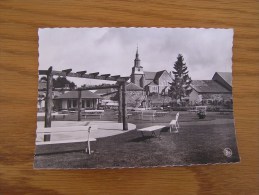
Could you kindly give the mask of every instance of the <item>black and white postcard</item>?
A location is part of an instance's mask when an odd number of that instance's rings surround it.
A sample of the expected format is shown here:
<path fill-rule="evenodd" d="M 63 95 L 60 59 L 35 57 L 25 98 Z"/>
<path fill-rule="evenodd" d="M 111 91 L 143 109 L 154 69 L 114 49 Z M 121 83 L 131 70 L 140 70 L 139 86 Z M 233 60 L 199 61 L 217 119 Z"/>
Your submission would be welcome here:
<path fill-rule="evenodd" d="M 232 87 L 232 65 L 233 29 L 160 28 L 44 28 L 38 30 L 39 40 L 39 65 L 37 115 L 37 123 L 35 147 L 34 168 L 41 169 L 112 168 L 180 166 L 201 165 L 229 163 L 235 163 L 241 161 L 238 152 L 234 121 Z"/>

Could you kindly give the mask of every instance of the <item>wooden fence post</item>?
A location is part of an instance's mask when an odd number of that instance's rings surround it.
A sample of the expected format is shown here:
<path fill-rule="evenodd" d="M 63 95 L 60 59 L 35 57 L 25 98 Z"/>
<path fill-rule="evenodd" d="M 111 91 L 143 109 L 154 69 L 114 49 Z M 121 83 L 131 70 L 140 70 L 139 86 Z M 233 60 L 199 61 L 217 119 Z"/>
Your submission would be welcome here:
<path fill-rule="evenodd" d="M 122 85 L 122 107 L 123 123 L 123 130 L 128 130 L 127 115 L 127 104 L 126 100 L 127 102 L 126 97 L 126 82 L 123 82 Z"/>
<path fill-rule="evenodd" d="M 47 74 L 47 89 L 45 103 L 45 127 L 51 127 L 51 120 L 52 104 L 53 104 L 52 99 L 52 93 L 53 83 L 52 66 L 48 69 Z"/>
<path fill-rule="evenodd" d="M 118 123 L 121 123 L 122 121 L 122 86 L 123 85 L 119 84 L 118 91 Z"/>
<path fill-rule="evenodd" d="M 52 67 L 53 66 L 49 67 L 47 74 L 47 91 L 45 101 L 45 127 L 51 127 L 51 120 L 52 104 L 52 94 L 53 82 Z M 44 134 L 44 141 L 50 141 L 50 134 L 46 134 L 45 136 Z"/>

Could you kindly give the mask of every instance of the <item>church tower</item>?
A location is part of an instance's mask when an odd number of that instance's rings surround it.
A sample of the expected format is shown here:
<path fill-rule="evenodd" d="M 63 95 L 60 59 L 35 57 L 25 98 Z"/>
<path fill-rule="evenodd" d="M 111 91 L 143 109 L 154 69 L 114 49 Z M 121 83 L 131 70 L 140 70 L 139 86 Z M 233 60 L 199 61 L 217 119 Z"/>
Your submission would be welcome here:
<path fill-rule="evenodd" d="M 136 54 L 134 62 L 134 66 L 132 68 L 131 78 L 131 82 L 143 88 L 144 86 L 144 75 L 143 68 L 144 67 L 140 66 L 140 61 L 139 57 L 138 48 L 137 49 Z"/>

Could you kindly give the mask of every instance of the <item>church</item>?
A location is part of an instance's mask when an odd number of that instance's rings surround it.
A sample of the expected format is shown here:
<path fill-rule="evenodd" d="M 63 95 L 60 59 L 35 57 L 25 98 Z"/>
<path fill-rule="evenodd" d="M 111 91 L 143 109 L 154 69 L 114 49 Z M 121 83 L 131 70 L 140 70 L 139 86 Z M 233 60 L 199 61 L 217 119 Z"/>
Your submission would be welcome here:
<path fill-rule="evenodd" d="M 170 86 L 169 82 L 172 82 L 173 77 L 166 70 L 158 71 L 159 72 L 144 71 L 143 67 L 140 64 L 141 61 L 139 57 L 138 49 L 137 49 L 133 67 L 132 68 L 132 72 L 130 78 L 131 78 L 131 82 L 140 87 L 145 91 L 147 95 L 156 94 L 168 94 L 168 90 Z"/>

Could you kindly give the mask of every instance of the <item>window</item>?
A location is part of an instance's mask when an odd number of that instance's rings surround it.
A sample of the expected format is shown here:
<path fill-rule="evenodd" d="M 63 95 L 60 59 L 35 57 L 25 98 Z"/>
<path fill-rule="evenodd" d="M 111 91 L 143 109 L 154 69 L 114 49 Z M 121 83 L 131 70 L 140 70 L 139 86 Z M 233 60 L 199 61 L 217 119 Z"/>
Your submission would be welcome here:
<path fill-rule="evenodd" d="M 87 103 L 86 107 L 90 107 L 90 100 L 86 100 L 86 105 Z"/>
<path fill-rule="evenodd" d="M 212 105 L 213 104 L 213 100 L 212 99 L 208 99 L 207 102 L 208 104 Z"/>
<path fill-rule="evenodd" d="M 73 100 L 73 107 L 77 107 L 77 100 Z"/>

